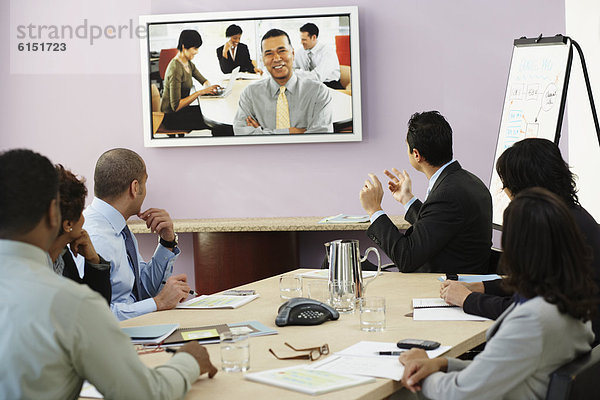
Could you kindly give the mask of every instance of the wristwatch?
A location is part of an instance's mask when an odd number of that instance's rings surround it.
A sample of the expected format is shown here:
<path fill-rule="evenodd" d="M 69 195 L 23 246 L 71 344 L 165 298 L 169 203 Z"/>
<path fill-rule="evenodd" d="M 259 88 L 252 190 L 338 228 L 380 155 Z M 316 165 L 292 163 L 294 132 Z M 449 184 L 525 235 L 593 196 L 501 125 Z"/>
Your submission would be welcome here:
<path fill-rule="evenodd" d="M 177 246 L 178 242 L 178 237 L 177 233 L 174 233 L 175 236 L 173 241 L 167 241 L 163 239 L 163 238 L 159 236 L 159 243 L 163 246 L 167 248 L 174 248 Z"/>

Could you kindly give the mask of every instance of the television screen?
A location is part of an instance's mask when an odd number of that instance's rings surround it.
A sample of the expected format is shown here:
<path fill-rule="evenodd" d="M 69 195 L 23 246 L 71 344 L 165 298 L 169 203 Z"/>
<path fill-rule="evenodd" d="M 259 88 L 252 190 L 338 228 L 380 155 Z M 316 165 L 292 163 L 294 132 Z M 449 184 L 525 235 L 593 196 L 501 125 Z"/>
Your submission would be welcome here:
<path fill-rule="evenodd" d="M 145 27 L 147 34 L 141 41 L 142 92 L 144 124 L 144 143 L 146 147 L 361 141 L 362 137 L 361 120 L 358 13 L 357 7 L 320 8 L 140 16 L 140 24 Z"/>

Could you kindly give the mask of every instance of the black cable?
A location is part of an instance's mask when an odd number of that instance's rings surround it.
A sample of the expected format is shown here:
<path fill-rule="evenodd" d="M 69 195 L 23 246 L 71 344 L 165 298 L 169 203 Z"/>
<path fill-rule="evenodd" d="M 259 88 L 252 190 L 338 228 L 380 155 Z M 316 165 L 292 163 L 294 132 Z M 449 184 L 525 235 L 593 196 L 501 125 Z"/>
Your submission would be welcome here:
<path fill-rule="evenodd" d="M 600 125 L 598 119 L 594 102 L 593 97 L 591 86 L 587 69 L 582 49 L 579 45 L 575 40 L 571 39 L 571 43 L 575 46 L 580 57 L 581 62 L 585 81 L 589 100 L 592 111 L 593 118 L 598 139 L 599 144 L 600 146 Z"/>

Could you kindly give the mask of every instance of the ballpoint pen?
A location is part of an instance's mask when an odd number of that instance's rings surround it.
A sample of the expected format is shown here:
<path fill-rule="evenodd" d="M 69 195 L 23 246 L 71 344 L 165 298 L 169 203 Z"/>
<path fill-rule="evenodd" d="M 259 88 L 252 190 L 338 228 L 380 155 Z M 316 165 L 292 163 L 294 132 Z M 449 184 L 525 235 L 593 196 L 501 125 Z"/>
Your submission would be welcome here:
<path fill-rule="evenodd" d="M 381 351 L 377 352 L 377 355 L 384 356 L 398 356 L 402 354 L 404 352 L 402 351 Z"/>
<path fill-rule="evenodd" d="M 198 293 L 193 290 L 191 290 L 190 289 L 189 294 L 196 297 L 201 296 Z M 166 281 L 162 281 L 162 284 L 166 284 L 167 283 Z"/>

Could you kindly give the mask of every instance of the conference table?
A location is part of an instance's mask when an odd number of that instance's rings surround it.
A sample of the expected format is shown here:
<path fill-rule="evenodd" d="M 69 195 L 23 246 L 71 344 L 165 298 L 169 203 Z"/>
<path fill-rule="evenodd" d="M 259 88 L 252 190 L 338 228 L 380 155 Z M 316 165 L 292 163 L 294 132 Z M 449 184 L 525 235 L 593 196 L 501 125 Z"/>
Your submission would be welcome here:
<path fill-rule="evenodd" d="M 386 297 L 386 328 L 384 332 L 362 332 L 359 327 L 359 312 L 341 314 L 339 320 L 326 322 L 322 325 L 277 327 L 274 321 L 279 307 L 282 303 L 279 297 L 279 275 L 237 287 L 241 289 L 254 289 L 261 296 L 238 309 L 216 310 L 200 310 L 178 309 L 151 313 L 120 323 L 124 327 L 171 323 L 179 323 L 181 327 L 193 327 L 250 321 L 256 320 L 278 331 L 277 335 L 250 337 L 250 372 L 287 367 L 311 362 L 304 360 L 278 360 L 268 352 L 269 348 L 282 355 L 289 355 L 290 351 L 283 343 L 287 342 L 301 348 L 328 344 L 332 355 L 360 341 L 396 342 L 401 339 L 413 338 L 434 340 L 452 347 L 445 355 L 458 356 L 484 342 L 486 331 L 493 321 L 412 321 L 412 298 L 438 297 L 440 284 L 438 280 L 440 274 L 429 274 L 385 272 L 367 286 L 366 295 L 377 295 Z M 221 371 L 211 380 L 205 374 L 194 384 L 185 399 L 307 399 L 313 396 L 244 379 L 243 373 L 226 373 L 220 370 L 220 349 L 219 344 L 207 344 L 212 363 Z M 320 398 L 347 400 L 352 399 L 382 399 L 402 389 L 402 384 L 396 381 L 378 378 L 374 382 L 324 394 Z M 171 354 L 164 352 L 139 355 L 147 366 L 161 365 L 170 358 Z M 290 273 L 299 273 L 312 271 L 308 269 L 299 269 Z M 309 279 L 302 278 L 304 289 Z M 400 394 L 411 395 L 405 388 Z"/>
<path fill-rule="evenodd" d="M 256 80 L 250 80 L 238 79 L 234 84 L 231 93 L 225 97 L 220 97 L 202 96 L 198 98 L 204 119 L 210 125 L 233 125 L 234 118 L 237 113 L 240 95 L 247 86 L 258 81 Z M 352 119 L 352 97 L 344 92 L 331 89 L 329 89 L 332 99 L 332 119 L 333 123 L 338 124 L 349 123 Z"/>

